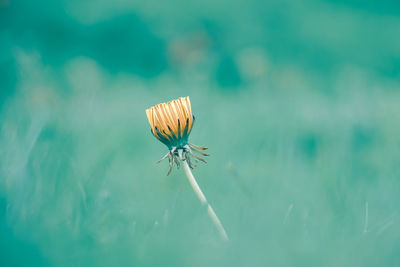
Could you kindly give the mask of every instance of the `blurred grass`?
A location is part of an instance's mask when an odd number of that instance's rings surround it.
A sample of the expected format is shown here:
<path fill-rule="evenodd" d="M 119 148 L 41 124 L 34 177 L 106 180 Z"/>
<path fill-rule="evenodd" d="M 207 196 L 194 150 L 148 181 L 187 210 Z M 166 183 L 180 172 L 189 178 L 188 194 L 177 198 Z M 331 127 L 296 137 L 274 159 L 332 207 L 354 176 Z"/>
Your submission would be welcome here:
<path fill-rule="evenodd" d="M 121 0 L 111 4 L 105 1 L 72 1 L 67 3 L 11 1 L 0 2 L 0 69 L 4 76 L 0 81 L 1 132 L 0 137 L 0 266 L 259 266 L 398 266 L 400 262 L 399 166 L 400 128 L 397 122 L 400 112 L 399 69 L 399 5 L 395 2 L 338 2 L 306 1 L 302 5 L 286 1 L 194 2 L 190 3 L 149 1 L 138 3 Z M 167 150 L 150 133 L 144 110 L 152 105 L 186 95 L 191 97 L 196 124 L 190 138 L 193 143 L 210 147 L 209 163 L 195 168 L 194 175 L 221 219 L 231 239 L 229 243 L 222 243 L 180 169 L 166 177 L 167 163 L 154 164 Z"/>

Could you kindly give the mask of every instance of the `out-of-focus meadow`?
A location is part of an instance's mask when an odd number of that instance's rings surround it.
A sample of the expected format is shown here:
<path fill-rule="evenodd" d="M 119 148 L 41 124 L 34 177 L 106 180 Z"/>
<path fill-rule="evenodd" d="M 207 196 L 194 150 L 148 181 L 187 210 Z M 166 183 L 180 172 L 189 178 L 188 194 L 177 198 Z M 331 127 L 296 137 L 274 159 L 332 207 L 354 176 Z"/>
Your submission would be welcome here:
<path fill-rule="evenodd" d="M 30 1 L 0 0 L 0 266 L 400 266 L 400 4 L 396 1 L 241 1 Z M 167 148 L 152 136 L 144 110 L 153 105 L 187 95 L 191 98 L 196 124 L 190 137 L 190 142 L 210 147 L 211 158 L 193 171 L 199 183 L 230 235 L 230 242 L 222 242 L 180 168 L 167 177 L 168 163 L 154 163 L 167 152 Z"/>

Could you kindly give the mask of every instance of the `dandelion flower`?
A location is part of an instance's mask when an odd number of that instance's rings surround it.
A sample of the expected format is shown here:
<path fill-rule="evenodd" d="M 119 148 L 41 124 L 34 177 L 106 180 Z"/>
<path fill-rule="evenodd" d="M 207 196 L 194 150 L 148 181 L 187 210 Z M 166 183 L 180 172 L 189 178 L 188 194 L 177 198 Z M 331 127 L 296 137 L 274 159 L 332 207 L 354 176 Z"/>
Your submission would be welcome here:
<path fill-rule="evenodd" d="M 189 97 L 183 97 L 166 103 L 162 103 L 145 110 L 151 127 L 151 131 L 154 136 L 168 147 L 169 151 L 159 162 L 168 157 L 170 168 L 167 175 L 169 175 L 172 170 L 174 162 L 179 169 L 180 164 L 180 160 L 188 161 L 189 167 L 193 169 L 196 165 L 192 161 L 193 157 L 195 161 L 199 160 L 207 163 L 204 159 L 194 154 L 193 151 L 204 156 L 209 156 L 209 154 L 202 152 L 208 148 L 198 146 L 188 143 L 188 138 L 194 124 L 195 118 L 192 114 L 190 101 Z"/>
<path fill-rule="evenodd" d="M 191 171 L 196 165 L 192 162 L 199 160 L 207 163 L 204 159 L 193 153 L 194 152 L 204 156 L 210 156 L 202 151 L 208 148 L 194 145 L 188 142 L 188 138 L 195 122 L 195 118 L 192 113 L 190 100 L 189 97 L 181 97 L 181 98 L 165 103 L 158 104 L 146 110 L 146 114 L 150 125 L 152 134 L 160 141 L 168 147 L 168 152 L 159 162 L 167 158 L 169 159 L 169 170 L 167 174 L 168 176 L 172 170 L 175 163 L 179 169 L 181 163 L 183 164 L 186 175 L 195 193 L 203 205 L 207 207 L 208 214 L 223 239 L 228 240 L 226 232 L 219 219 L 200 188 Z"/>

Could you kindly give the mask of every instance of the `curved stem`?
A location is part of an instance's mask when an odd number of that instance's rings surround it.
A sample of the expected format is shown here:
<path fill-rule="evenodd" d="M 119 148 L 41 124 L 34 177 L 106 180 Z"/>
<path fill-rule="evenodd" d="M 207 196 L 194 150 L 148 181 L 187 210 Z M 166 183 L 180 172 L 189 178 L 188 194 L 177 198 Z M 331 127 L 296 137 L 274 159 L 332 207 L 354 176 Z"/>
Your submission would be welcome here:
<path fill-rule="evenodd" d="M 208 202 L 205 196 L 196 181 L 196 180 L 191 171 L 186 160 L 183 160 L 184 169 L 187 177 L 193 189 L 200 201 L 201 201 L 202 205 L 207 206 L 207 212 L 222 238 L 222 239 L 226 240 L 230 240 L 224 228 L 216 214 L 211 206 Z"/>

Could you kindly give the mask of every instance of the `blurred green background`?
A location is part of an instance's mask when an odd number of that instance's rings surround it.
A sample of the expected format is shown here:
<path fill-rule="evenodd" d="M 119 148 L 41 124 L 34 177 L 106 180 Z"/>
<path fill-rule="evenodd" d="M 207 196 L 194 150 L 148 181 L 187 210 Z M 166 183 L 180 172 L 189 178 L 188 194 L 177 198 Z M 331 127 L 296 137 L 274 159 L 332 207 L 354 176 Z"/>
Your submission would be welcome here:
<path fill-rule="evenodd" d="M 316 0 L 294 1 L 225 0 L 217 1 L 131 1 L 127 0 L 105 1 L 26 1 L 0 0 L 0 266 L 400 266 L 400 5 L 398 1 L 324 1 Z M 145 108 L 186 95 L 191 97 L 193 112 L 197 119 L 190 138 L 192 143 L 208 146 L 211 156 L 207 165 L 201 164 L 193 171 L 200 185 L 226 228 L 231 240 L 223 243 L 180 168 L 167 177 L 168 163 L 155 164 L 168 150 L 150 134 Z"/>

